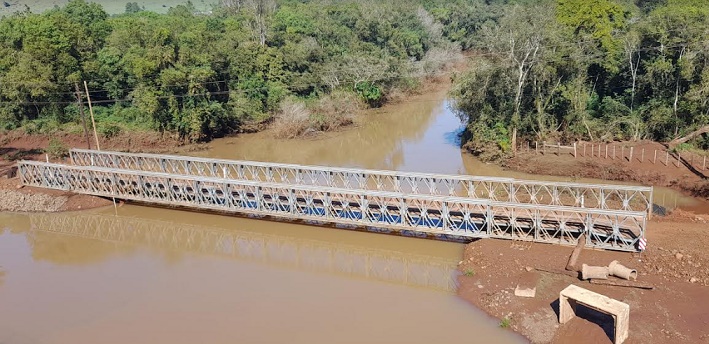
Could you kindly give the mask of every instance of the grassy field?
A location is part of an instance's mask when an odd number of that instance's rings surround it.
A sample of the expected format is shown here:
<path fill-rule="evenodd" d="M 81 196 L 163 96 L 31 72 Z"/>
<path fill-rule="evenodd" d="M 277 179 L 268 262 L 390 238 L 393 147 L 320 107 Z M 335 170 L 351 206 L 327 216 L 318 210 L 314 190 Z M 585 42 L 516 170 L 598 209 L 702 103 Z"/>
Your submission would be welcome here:
<path fill-rule="evenodd" d="M 126 3 L 131 2 L 136 2 L 147 10 L 160 13 L 165 13 L 169 8 L 177 5 L 186 3 L 187 0 L 135 0 L 131 1 L 127 0 L 87 0 L 101 4 L 106 11 L 110 14 L 124 14 Z M 26 4 L 32 12 L 39 13 L 52 8 L 56 5 L 62 6 L 69 2 L 69 0 L 0 0 L 0 16 L 10 15 L 12 13 L 24 10 Z M 207 11 L 211 9 L 211 5 L 219 2 L 219 0 L 192 0 L 192 2 L 197 9 L 201 11 Z"/>

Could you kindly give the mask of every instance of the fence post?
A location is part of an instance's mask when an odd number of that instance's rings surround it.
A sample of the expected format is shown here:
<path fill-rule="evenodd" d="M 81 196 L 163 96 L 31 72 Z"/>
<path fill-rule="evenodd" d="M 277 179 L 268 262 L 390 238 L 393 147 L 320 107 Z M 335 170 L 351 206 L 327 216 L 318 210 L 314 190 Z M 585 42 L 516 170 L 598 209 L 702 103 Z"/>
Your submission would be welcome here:
<path fill-rule="evenodd" d="M 575 159 L 577 156 L 577 144 L 575 141 L 573 144 L 574 154 Z"/>
<path fill-rule="evenodd" d="M 654 164 L 656 164 L 657 152 L 656 148 L 654 151 L 653 165 Z"/>
<path fill-rule="evenodd" d="M 633 155 L 634 147 L 630 147 L 630 154 L 628 162 L 631 163 L 633 158 Z"/>
<path fill-rule="evenodd" d="M 704 156 L 703 169 L 704 170 L 706 170 L 706 156 Z"/>
<path fill-rule="evenodd" d="M 681 152 L 678 151 L 677 164 L 678 169 L 680 166 Z"/>
<path fill-rule="evenodd" d="M 669 152 L 667 149 L 666 153 L 665 166 L 669 166 L 668 165 Z"/>
<path fill-rule="evenodd" d="M 641 158 L 640 162 L 642 163 L 644 160 L 644 155 L 645 149 L 643 148 L 642 147 Z"/>
<path fill-rule="evenodd" d="M 621 160 L 624 160 L 625 159 L 624 152 L 624 146 L 620 147 L 622 148 L 621 151 Z"/>
<path fill-rule="evenodd" d="M 557 152 L 557 156 L 560 156 L 561 148 L 560 142 L 557 142 L 557 148 L 558 148 Z"/>
<path fill-rule="evenodd" d="M 546 155 L 546 144 L 544 140 L 543 142 L 543 146 L 542 144 L 543 148 L 543 155 Z"/>
<path fill-rule="evenodd" d="M 535 154 L 538 154 L 538 141 L 535 141 Z"/>
<path fill-rule="evenodd" d="M 606 142 L 605 149 L 605 158 L 607 161 L 608 155 L 608 145 Z"/>
<path fill-rule="evenodd" d="M 584 143 L 583 148 L 583 156 L 586 157 L 586 151 L 587 143 Z"/>
<path fill-rule="evenodd" d="M 613 155 L 612 159 L 615 160 L 616 158 L 616 147 L 614 144 L 613 149 Z"/>

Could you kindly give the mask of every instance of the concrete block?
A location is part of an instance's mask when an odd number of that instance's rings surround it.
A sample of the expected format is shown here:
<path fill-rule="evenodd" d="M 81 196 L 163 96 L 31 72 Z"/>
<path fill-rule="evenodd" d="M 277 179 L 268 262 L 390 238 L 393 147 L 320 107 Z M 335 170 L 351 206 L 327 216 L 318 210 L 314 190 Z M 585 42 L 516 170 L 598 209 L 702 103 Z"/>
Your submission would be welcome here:
<path fill-rule="evenodd" d="M 619 344 L 623 343 L 628 337 L 629 319 L 629 305 L 601 294 L 596 293 L 574 285 L 570 285 L 560 292 L 559 303 L 559 321 L 562 325 L 575 316 L 576 310 L 576 305 L 579 303 L 597 311 L 613 316 L 615 328 L 614 343 Z"/>

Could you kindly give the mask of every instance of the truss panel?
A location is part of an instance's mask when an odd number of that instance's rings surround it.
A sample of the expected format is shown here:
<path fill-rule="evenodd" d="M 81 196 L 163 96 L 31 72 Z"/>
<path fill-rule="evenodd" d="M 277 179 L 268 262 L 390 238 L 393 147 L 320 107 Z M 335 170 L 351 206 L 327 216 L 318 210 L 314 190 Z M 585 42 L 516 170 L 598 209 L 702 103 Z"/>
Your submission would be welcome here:
<path fill-rule="evenodd" d="M 501 202 L 580 207 L 594 209 L 640 211 L 651 214 L 653 187 L 533 181 L 504 178 L 369 170 L 244 161 L 238 161 L 167 155 L 127 153 L 74 149 L 70 152 L 73 163 L 78 166 L 91 166 L 214 178 L 237 179 L 273 183 L 320 186 L 347 189 L 358 189 L 397 192 L 408 194 L 453 196 L 488 199 Z"/>
<path fill-rule="evenodd" d="M 411 195 L 387 192 L 261 182 L 92 167 L 82 167 L 26 161 L 19 164 L 19 172 L 22 182 L 27 185 L 171 206 L 179 206 L 250 215 L 279 217 L 283 218 L 399 231 L 415 236 L 452 236 L 468 238 L 481 238 L 490 237 L 570 245 L 575 245 L 580 234 L 588 233 L 589 246 L 615 250 L 636 251 L 639 238 L 644 237 L 646 214 L 641 212 L 599 210 L 583 208 L 513 203 L 439 195 Z"/>

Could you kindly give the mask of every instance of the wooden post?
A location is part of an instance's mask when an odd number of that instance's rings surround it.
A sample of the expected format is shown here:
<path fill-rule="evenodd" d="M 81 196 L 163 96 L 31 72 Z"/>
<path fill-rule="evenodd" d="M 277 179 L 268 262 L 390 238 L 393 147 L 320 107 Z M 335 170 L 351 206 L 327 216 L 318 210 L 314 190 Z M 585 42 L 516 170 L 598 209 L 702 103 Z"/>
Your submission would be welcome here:
<path fill-rule="evenodd" d="M 706 156 L 704 156 L 703 169 L 704 170 L 706 170 Z"/>
<path fill-rule="evenodd" d="M 88 82 L 84 81 L 84 84 L 88 102 L 90 113 L 93 128 L 96 144 L 97 150 L 100 150 L 99 140 L 97 134 L 96 126 L 93 112 L 92 108 L 92 104 L 88 88 L 87 83 Z"/>
<path fill-rule="evenodd" d="M 657 155 L 657 151 L 655 148 L 654 153 L 653 164 L 656 164 Z"/>
<path fill-rule="evenodd" d="M 616 158 L 616 147 L 614 144 L 613 149 L 613 155 L 612 159 L 615 160 Z"/>
<path fill-rule="evenodd" d="M 583 148 L 583 155 L 584 157 L 588 156 L 586 154 L 586 149 L 587 145 L 588 144 L 584 143 Z"/>
<path fill-rule="evenodd" d="M 530 151 L 530 145 L 528 140 L 526 143 L 527 149 L 528 154 Z"/>
<path fill-rule="evenodd" d="M 634 147 L 630 147 L 630 153 L 628 161 L 629 163 L 632 162 L 633 156 Z"/>
<path fill-rule="evenodd" d="M 608 144 L 606 144 L 605 147 L 605 158 L 607 161 L 608 157 Z"/>
<path fill-rule="evenodd" d="M 641 158 L 640 162 L 642 163 L 644 160 L 644 155 L 645 149 L 643 148 L 642 147 Z"/>
<path fill-rule="evenodd" d="M 538 141 L 535 141 L 535 154 L 538 154 Z"/>
<path fill-rule="evenodd" d="M 680 166 L 681 152 L 678 151 L 677 164 L 678 169 Z"/>
<path fill-rule="evenodd" d="M 572 252 L 567 263 L 566 270 L 571 271 L 579 271 L 579 270 L 576 264 L 582 249 L 586 246 L 586 237 L 583 233 L 579 238 L 576 246 Z"/>
<path fill-rule="evenodd" d="M 543 148 L 543 155 L 547 154 L 546 153 L 546 144 L 544 140 L 543 142 L 543 146 L 542 144 Z"/>
<path fill-rule="evenodd" d="M 560 142 L 557 142 L 557 148 L 558 148 L 557 152 L 557 156 L 560 156 L 561 148 Z"/>
<path fill-rule="evenodd" d="M 669 166 L 668 165 L 669 152 L 667 149 L 666 153 L 665 166 Z"/>
<path fill-rule="evenodd" d="M 574 157 L 577 158 L 577 144 L 575 141 L 573 144 L 574 153 Z"/>
<path fill-rule="evenodd" d="M 81 94 L 80 89 L 78 83 L 75 82 L 75 88 L 77 100 L 77 104 L 79 108 L 80 113 L 84 132 L 88 148 L 89 149 L 91 149 L 91 145 L 90 140 L 88 135 L 88 131 L 86 123 Z"/>
<path fill-rule="evenodd" d="M 88 88 L 87 83 L 88 82 L 84 81 L 85 90 L 87 97 L 90 112 L 93 129 L 96 143 L 97 150 L 100 150 L 100 146 L 98 137 L 96 127 L 94 116 L 92 108 L 92 104 Z M 116 198 L 112 196 L 112 199 L 114 207 L 114 211 L 116 216 L 118 215 L 117 210 L 117 205 Z"/>

